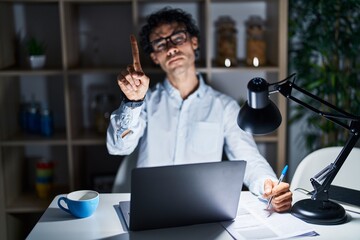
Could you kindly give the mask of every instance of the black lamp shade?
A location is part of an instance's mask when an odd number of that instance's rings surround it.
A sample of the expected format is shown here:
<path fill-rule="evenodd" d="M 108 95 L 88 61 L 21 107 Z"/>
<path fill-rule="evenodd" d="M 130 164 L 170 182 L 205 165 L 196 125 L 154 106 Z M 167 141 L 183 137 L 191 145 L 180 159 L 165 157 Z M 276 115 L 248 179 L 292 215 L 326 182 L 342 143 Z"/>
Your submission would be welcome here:
<path fill-rule="evenodd" d="M 238 126 L 243 130 L 247 132 L 251 133 L 255 135 L 261 135 L 269 133 L 274 131 L 280 126 L 282 119 L 280 112 L 276 105 L 269 99 L 269 103 L 265 108 L 255 109 L 250 107 L 247 101 L 241 109 L 238 115 L 237 122 Z"/>
<path fill-rule="evenodd" d="M 247 86 L 248 90 L 247 94 L 248 94 L 247 98 L 248 100 L 240 110 L 237 120 L 238 126 L 243 130 L 247 132 L 251 133 L 255 135 L 259 135 L 266 134 L 272 132 L 278 128 L 281 123 L 282 119 L 280 112 L 277 107 L 269 98 L 269 86 L 268 82 L 264 78 L 257 77 L 250 80 Z"/>

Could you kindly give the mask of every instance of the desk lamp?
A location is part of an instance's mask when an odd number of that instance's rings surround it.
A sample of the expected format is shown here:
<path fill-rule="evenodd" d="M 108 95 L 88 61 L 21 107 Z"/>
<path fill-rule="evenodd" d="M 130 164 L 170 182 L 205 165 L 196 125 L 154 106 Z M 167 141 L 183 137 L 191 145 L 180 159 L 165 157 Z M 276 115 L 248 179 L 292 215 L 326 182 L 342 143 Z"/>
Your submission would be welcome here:
<path fill-rule="evenodd" d="M 344 223 L 347 220 L 346 213 L 343 207 L 337 203 L 329 200 L 328 191 L 332 182 L 348 156 L 360 137 L 360 117 L 348 113 L 321 99 L 307 91 L 306 91 L 295 84 L 295 73 L 285 79 L 277 83 L 269 84 L 264 78 L 252 78 L 248 84 L 248 99 L 239 112 L 237 122 L 240 128 L 255 135 L 267 134 L 275 130 L 281 124 L 281 115 L 275 104 L 269 99 L 269 95 L 273 93 L 278 92 L 287 98 L 292 100 L 304 107 L 341 126 L 349 131 L 349 138 L 334 162 L 327 166 L 313 177 L 309 179 L 314 189 L 311 193 L 311 199 L 300 200 L 293 205 L 291 212 L 293 215 L 309 223 L 325 225 L 332 225 Z M 328 112 L 324 112 L 300 100 L 291 94 L 293 89 L 311 98 L 335 112 L 335 114 Z"/>

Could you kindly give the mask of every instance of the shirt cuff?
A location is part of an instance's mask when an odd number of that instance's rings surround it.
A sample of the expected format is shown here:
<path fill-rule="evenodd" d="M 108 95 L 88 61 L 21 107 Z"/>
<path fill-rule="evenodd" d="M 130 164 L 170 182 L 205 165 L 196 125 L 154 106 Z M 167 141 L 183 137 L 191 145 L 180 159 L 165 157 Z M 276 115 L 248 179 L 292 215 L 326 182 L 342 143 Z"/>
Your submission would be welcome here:
<path fill-rule="evenodd" d="M 123 101 L 126 106 L 132 108 L 132 109 L 135 108 L 142 106 L 142 105 L 144 101 L 144 100 L 133 101 L 128 99 L 125 96 Z"/>

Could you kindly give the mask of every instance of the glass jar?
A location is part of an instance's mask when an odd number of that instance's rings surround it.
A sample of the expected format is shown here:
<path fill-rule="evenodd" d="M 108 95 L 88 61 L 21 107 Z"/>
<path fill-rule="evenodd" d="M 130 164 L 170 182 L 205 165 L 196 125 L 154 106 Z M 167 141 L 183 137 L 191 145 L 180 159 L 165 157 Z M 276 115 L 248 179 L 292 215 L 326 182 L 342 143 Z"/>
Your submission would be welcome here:
<path fill-rule="evenodd" d="M 264 20 L 259 16 L 251 16 L 246 22 L 246 32 L 247 36 L 246 49 L 246 61 L 247 65 L 257 67 L 266 64 L 266 44 L 264 38 L 265 27 Z"/>
<path fill-rule="evenodd" d="M 227 16 L 220 16 L 218 20 L 215 22 L 216 30 L 216 64 L 219 66 L 223 66 L 228 67 L 237 65 L 237 36 L 236 23 L 231 17 Z"/>

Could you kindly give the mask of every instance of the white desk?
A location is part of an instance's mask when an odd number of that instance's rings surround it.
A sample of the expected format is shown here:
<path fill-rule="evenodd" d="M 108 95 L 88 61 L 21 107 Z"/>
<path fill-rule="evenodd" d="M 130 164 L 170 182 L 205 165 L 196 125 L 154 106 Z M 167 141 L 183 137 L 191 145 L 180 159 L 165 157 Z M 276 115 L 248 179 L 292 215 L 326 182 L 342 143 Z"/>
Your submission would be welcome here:
<path fill-rule="evenodd" d="M 118 209 L 118 202 L 131 199 L 129 194 L 100 194 L 100 200 L 99 205 L 95 213 L 90 218 L 78 219 L 73 217 L 69 214 L 59 209 L 57 205 L 58 196 L 54 199 L 39 221 L 26 239 L 49 239 L 53 240 L 60 239 L 129 239 L 133 240 L 142 239 L 194 239 L 198 240 L 225 239 L 233 239 L 226 230 L 218 223 L 205 224 L 174 228 L 163 229 L 135 232 L 126 232 L 123 220 Z M 351 220 L 345 224 L 333 226 L 328 226 L 314 225 L 315 230 L 321 235 L 316 237 L 309 237 L 303 238 L 316 240 L 325 239 L 360 239 L 360 214 L 349 212 Z M 242 192 L 242 194 L 251 194 L 248 192 Z"/>

